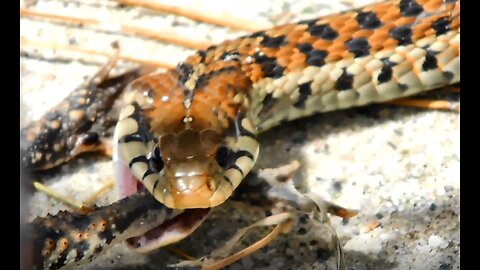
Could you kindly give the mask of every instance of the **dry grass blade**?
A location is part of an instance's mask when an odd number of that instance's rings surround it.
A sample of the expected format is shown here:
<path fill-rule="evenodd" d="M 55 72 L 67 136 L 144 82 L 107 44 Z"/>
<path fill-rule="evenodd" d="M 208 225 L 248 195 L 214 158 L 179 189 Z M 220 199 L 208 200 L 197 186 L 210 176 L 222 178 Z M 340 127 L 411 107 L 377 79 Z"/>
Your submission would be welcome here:
<path fill-rule="evenodd" d="M 21 8 L 20 13 L 21 16 L 37 17 L 38 18 L 49 19 L 66 23 L 78 24 L 94 26 L 107 31 L 116 30 L 125 33 L 148 38 L 189 48 L 196 49 L 204 49 L 211 45 L 211 43 L 207 41 L 192 40 L 191 38 L 184 37 L 180 37 L 174 33 L 170 32 L 162 32 L 131 26 L 119 24 L 113 24 L 92 19 L 86 18 L 81 18 L 69 16 L 69 17 L 60 15 L 40 12 L 30 10 Z"/>
<path fill-rule="evenodd" d="M 142 7 L 160 12 L 168 13 L 189 18 L 195 20 L 203 22 L 217 25 L 231 28 L 237 30 L 241 30 L 251 32 L 257 31 L 269 28 L 272 26 L 268 23 L 255 23 L 248 20 L 244 20 L 239 18 L 235 18 L 229 15 L 228 17 L 224 15 L 215 14 L 215 15 L 197 10 L 183 8 L 149 1 L 141 0 L 119 0 L 119 3 L 126 5 Z"/>
<path fill-rule="evenodd" d="M 35 41 L 29 40 L 22 38 L 20 42 L 21 47 L 46 48 L 46 49 L 61 50 L 83 53 L 93 55 L 99 55 L 101 56 L 110 57 L 110 54 L 108 53 L 95 50 L 84 49 L 77 47 L 65 45 L 61 45 L 52 43 L 46 43 Z M 161 68 L 169 69 L 175 67 L 175 64 L 147 60 L 123 55 L 119 55 L 119 59 L 138 63 L 148 65 L 152 65 Z"/>

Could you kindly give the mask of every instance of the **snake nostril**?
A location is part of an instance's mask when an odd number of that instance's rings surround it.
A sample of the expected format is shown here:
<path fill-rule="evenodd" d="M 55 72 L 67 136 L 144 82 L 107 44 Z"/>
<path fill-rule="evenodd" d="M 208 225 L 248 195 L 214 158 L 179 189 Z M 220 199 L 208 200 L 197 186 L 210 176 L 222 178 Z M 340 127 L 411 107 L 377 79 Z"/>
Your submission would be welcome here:
<path fill-rule="evenodd" d="M 218 164 L 220 166 L 224 168 L 225 168 L 227 164 L 229 151 L 228 147 L 224 146 L 220 146 L 218 149 L 215 157 Z"/>

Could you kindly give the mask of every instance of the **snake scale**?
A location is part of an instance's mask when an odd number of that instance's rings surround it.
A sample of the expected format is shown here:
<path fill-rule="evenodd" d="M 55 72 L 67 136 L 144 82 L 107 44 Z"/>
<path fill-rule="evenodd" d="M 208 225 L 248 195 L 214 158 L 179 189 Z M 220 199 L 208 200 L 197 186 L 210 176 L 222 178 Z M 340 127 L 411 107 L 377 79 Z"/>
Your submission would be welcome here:
<path fill-rule="evenodd" d="M 120 163 L 127 167 L 148 191 L 120 201 L 115 206 L 91 209 L 79 214 L 61 213 L 54 217 L 39 218 L 32 223 L 35 235 L 34 263 L 38 268 L 55 269 L 93 256 L 119 241 L 137 236 L 184 211 L 182 215 L 195 215 L 199 216 L 183 227 L 186 232 L 180 236 L 155 243 L 152 248 L 162 246 L 185 237 L 203 221 L 206 209 L 219 205 L 229 198 L 254 165 L 259 151 L 258 134 L 281 123 L 314 114 L 395 99 L 460 82 L 460 1 L 442 0 L 402 0 L 384 2 L 324 17 L 276 27 L 222 43 L 197 52 L 173 69 L 163 73 L 147 74 L 138 70 L 125 75 L 130 78 L 141 76 L 130 83 L 122 94 L 123 86 L 114 78 L 101 83 L 94 80 L 77 89 L 61 104 L 49 112 L 44 119 L 25 128 L 21 133 L 24 144 L 22 159 L 23 165 L 32 170 L 47 169 L 68 161 L 79 153 L 99 150 L 104 130 L 116 123 L 114 139 Z M 101 115 L 115 105 L 112 100 L 122 95 L 123 106 L 117 120 Z M 152 225 L 141 229 L 137 228 L 140 221 Z M 135 191 L 125 191 L 124 196 L 132 195 Z M 148 198 L 149 192 L 160 204 Z"/>

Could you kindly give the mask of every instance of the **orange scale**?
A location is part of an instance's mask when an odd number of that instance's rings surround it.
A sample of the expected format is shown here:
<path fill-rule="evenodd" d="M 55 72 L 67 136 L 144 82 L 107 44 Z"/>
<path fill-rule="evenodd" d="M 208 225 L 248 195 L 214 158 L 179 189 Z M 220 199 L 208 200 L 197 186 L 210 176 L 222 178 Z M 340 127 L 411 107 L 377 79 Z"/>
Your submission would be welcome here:
<path fill-rule="evenodd" d="M 387 29 L 382 29 L 384 28 L 377 30 L 369 37 L 368 38 L 368 43 L 372 48 L 373 51 L 377 51 L 381 50 L 384 46 L 385 41 L 389 39 L 389 37 Z"/>
<path fill-rule="evenodd" d="M 339 32 L 341 33 L 337 38 L 332 41 L 334 42 L 344 42 L 351 39 L 354 33 L 356 33 L 359 29 L 343 29 Z"/>
<path fill-rule="evenodd" d="M 276 54 L 278 50 L 277 48 L 265 48 L 265 46 L 262 50 L 263 53 L 268 57 L 275 57 Z"/>
<path fill-rule="evenodd" d="M 394 22 L 395 26 L 401 26 L 408 25 L 414 23 L 416 18 L 414 17 L 401 17 Z"/>
<path fill-rule="evenodd" d="M 348 51 L 348 47 L 343 43 L 345 42 L 334 42 L 330 47 L 329 46 L 327 50 L 329 54 L 338 54 L 343 51 Z"/>
<path fill-rule="evenodd" d="M 352 36 L 350 35 L 343 35 L 339 36 L 335 41 L 333 41 L 331 46 L 329 47 L 333 46 L 336 46 L 336 44 L 344 44 L 352 39 Z"/>
<path fill-rule="evenodd" d="M 260 50 L 261 48 L 261 46 L 257 46 L 249 48 L 247 55 L 252 56 L 258 51 L 256 50 Z"/>
<path fill-rule="evenodd" d="M 384 16 L 382 16 L 381 20 L 383 21 L 387 20 L 388 21 L 393 21 L 397 20 L 402 17 L 402 16 L 398 7 L 396 6 L 390 6 L 390 7 L 387 12 L 386 12 Z"/>
<path fill-rule="evenodd" d="M 378 14 L 383 13 L 387 13 L 390 8 L 392 7 L 392 3 L 385 2 L 385 3 L 372 4 L 372 10 L 373 10 Z"/>
<path fill-rule="evenodd" d="M 250 49 L 258 45 L 258 44 L 255 40 L 251 39 L 249 39 L 245 42 L 240 43 L 240 45 L 239 50 L 247 52 L 251 50 Z"/>
<path fill-rule="evenodd" d="M 233 62 L 217 61 L 216 61 L 207 66 L 205 70 L 205 74 L 207 74 L 211 72 L 214 72 L 220 70 L 229 66 L 232 66 Z"/>
<path fill-rule="evenodd" d="M 294 52 L 299 50 L 296 48 L 296 44 L 289 44 L 286 46 L 282 47 L 276 52 L 276 56 L 279 57 L 288 57 L 294 53 Z"/>
<path fill-rule="evenodd" d="M 353 58 L 354 56 L 354 54 L 350 52 L 346 51 L 342 51 L 344 52 L 341 52 L 341 55 L 342 59 Z"/>
<path fill-rule="evenodd" d="M 458 29 L 460 26 L 460 17 L 458 17 L 453 20 L 452 21 L 450 25 L 450 29 Z"/>
<path fill-rule="evenodd" d="M 256 37 L 252 42 L 252 46 L 253 48 L 258 47 L 264 47 L 260 45 L 263 39 L 263 37 Z"/>
<path fill-rule="evenodd" d="M 309 33 L 304 30 L 297 30 L 291 32 L 286 35 L 286 40 L 290 42 L 291 43 L 298 43 L 300 39 L 307 37 L 311 37 Z"/>
<path fill-rule="evenodd" d="M 370 51 L 375 52 L 377 52 L 385 48 L 384 47 L 383 41 L 377 40 L 376 40 L 373 42 L 372 43 L 369 39 L 369 43 L 371 47 Z"/>
<path fill-rule="evenodd" d="M 277 57 L 277 64 L 283 67 L 287 66 L 291 61 L 291 55 L 293 54 L 285 54 L 285 55 Z"/>
<path fill-rule="evenodd" d="M 244 38 L 246 39 L 242 39 L 239 46 L 241 48 L 250 49 L 250 48 L 259 44 L 259 40 L 258 42 L 257 39 L 253 38 Z"/>
<path fill-rule="evenodd" d="M 293 60 L 286 66 L 287 70 L 291 72 L 292 71 L 301 70 L 303 68 L 307 66 L 305 61 L 306 59 L 306 57 L 302 58 L 304 59 L 301 58 Z"/>
<path fill-rule="evenodd" d="M 390 38 L 389 35 L 389 27 L 385 27 L 375 30 L 374 32 L 368 39 L 369 44 L 373 47 L 378 47 L 383 46 L 383 43 Z"/>
<path fill-rule="evenodd" d="M 228 51 L 234 51 L 238 50 L 239 47 L 242 46 L 242 40 L 238 39 L 234 39 L 236 40 L 233 40 L 225 46 L 225 50 Z"/>
<path fill-rule="evenodd" d="M 393 39 L 389 38 L 390 39 L 385 40 L 383 47 L 386 49 L 393 49 L 398 46 L 398 41 L 397 41 Z"/>
<path fill-rule="evenodd" d="M 345 52 L 338 51 L 334 51 L 336 52 L 329 53 L 327 57 L 325 58 L 325 62 L 328 63 L 329 63 L 341 60 L 343 57 L 343 53 Z"/>
<path fill-rule="evenodd" d="M 358 13 L 353 13 L 354 17 L 350 16 L 347 18 L 345 18 L 344 25 L 344 27 L 357 27 L 359 29 L 360 27 L 356 18 L 357 14 Z M 350 28 L 345 28 L 348 29 Z"/>
<path fill-rule="evenodd" d="M 292 61 L 299 60 L 305 60 L 306 58 L 306 54 L 305 54 L 301 52 L 297 49 L 295 49 L 295 51 L 291 54 L 290 58 Z"/>
<path fill-rule="evenodd" d="M 317 37 L 314 37 L 307 33 L 308 34 L 306 34 L 302 36 L 298 39 L 297 38 L 297 43 L 300 44 L 308 43 L 313 45 L 314 41 L 315 42 L 320 40 L 322 40 Z M 329 42 L 331 41 L 327 41 L 325 42 Z"/>
<path fill-rule="evenodd" d="M 215 67 L 218 67 L 214 70 L 216 71 L 226 68 L 231 67 L 235 67 L 239 65 L 239 63 L 235 61 L 218 61 L 218 65 Z"/>
<path fill-rule="evenodd" d="M 363 29 L 359 30 L 357 32 L 353 33 L 352 38 L 367 38 L 371 36 L 374 32 L 373 30 L 366 29 Z"/>
<path fill-rule="evenodd" d="M 239 42 L 237 41 L 238 42 L 233 42 L 229 44 L 225 47 L 225 51 L 229 51 L 227 52 L 233 51 L 237 51 L 239 47 Z"/>
<path fill-rule="evenodd" d="M 423 9 L 428 12 L 432 12 L 440 10 L 439 9 L 443 4 L 443 0 L 433 0 L 428 1 L 423 1 L 425 2 L 420 4 L 423 5 Z"/>
<path fill-rule="evenodd" d="M 312 47 L 315 49 L 320 50 L 326 50 L 335 43 L 333 41 L 329 41 L 321 39 L 318 39 L 312 43 Z"/>
<path fill-rule="evenodd" d="M 457 3 L 453 3 L 450 5 L 454 5 L 452 11 L 451 11 L 453 16 L 459 17 L 458 18 L 459 20 L 460 14 L 460 4 L 458 1 Z"/>
<path fill-rule="evenodd" d="M 248 55 L 250 48 L 247 46 L 242 46 L 240 47 L 236 50 L 240 53 L 238 54 L 244 55 Z"/>
<path fill-rule="evenodd" d="M 412 36 L 412 40 L 415 41 L 422 38 L 426 36 L 426 32 L 430 29 L 431 29 L 431 24 L 432 23 L 423 21 L 419 24 L 415 25 L 412 29 L 413 33 Z"/>
<path fill-rule="evenodd" d="M 429 30 L 425 31 L 425 36 L 436 35 L 436 31 L 432 29 L 427 29 Z"/>
<path fill-rule="evenodd" d="M 348 15 L 340 15 L 342 16 L 332 17 L 332 19 L 328 23 L 331 28 L 338 32 L 339 32 L 350 18 L 350 16 Z"/>
<path fill-rule="evenodd" d="M 207 74 L 213 71 L 218 69 L 218 65 L 219 61 L 214 61 L 205 66 L 204 70 L 203 70 L 202 74 Z"/>
<path fill-rule="evenodd" d="M 191 65 L 196 65 L 200 63 L 201 61 L 201 57 L 197 54 L 196 54 L 189 56 L 185 61 L 185 63 L 187 63 Z"/>
<path fill-rule="evenodd" d="M 300 33 L 305 32 L 308 27 L 308 25 L 304 24 L 294 24 L 294 27 L 290 33 L 293 32 L 298 32 Z"/>
<path fill-rule="evenodd" d="M 248 74 L 247 76 L 248 78 L 251 74 L 252 70 L 252 66 L 247 64 L 243 64 L 245 65 L 241 65 L 241 69 L 244 74 Z"/>
<path fill-rule="evenodd" d="M 251 75 L 250 77 L 251 81 L 255 83 L 264 78 L 264 75 L 262 70 L 261 65 L 257 64 L 252 64 L 252 68 Z"/>

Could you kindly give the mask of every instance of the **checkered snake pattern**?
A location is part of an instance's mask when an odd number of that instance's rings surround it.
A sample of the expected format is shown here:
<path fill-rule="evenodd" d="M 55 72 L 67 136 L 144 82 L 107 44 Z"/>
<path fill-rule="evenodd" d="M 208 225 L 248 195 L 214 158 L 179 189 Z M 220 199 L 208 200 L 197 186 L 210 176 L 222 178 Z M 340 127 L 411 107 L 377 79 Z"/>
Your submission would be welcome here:
<path fill-rule="evenodd" d="M 453 0 L 394 0 L 380 3 L 315 19 L 279 26 L 218 44 L 197 52 L 176 67 L 163 73 L 143 74 L 128 85 L 123 96 L 123 106 L 118 118 L 104 122 L 115 122 L 114 140 L 118 156 L 155 199 L 166 207 L 161 210 L 209 208 L 217 206 L 227 200 L 255 164 L 259 151 L 258 134 L 281 123 L 314 114 L 395 99 L 460 82 L 460 2 Z M 50 117 L 23 130 L 22 137 L 28 147 L 24 148 L 23 161 L 27 167 L 37 170 L 49 168 L 67 161 L 79 153 L 97 150 L 100 135 L 95 129 L 94 115 L 105 110 L 106 101 L 119 94 L 112 90 L 109 95 L 95 93 L 99 85 L 74 91 L 61 106 L 49 112 Z M 50 237 L 50 244 L 42 244 L 44 267 L 53 269 L 94 254 L 108 244 L 103 240 L 101 248 L 82 245 L 83 251 L 79 253 L 74 244 L 84 240 L 65 236 L 67 228 L 62 228 L 58 234 Z M 40 231 L 52 224 L 48 217 L 37 222 Z M 119 226 L 107 226 L 105 230 L 118 234 Z M 57 244 L 60 238 L 68 243 L 63 249 Z M 93 106 L 93 100 L 104 99 L 101 106 Z M 60 108 L 68 113 L 59 114 Z M 134 224 L 136 219 L 130 219 L 129 223 Z"/>

